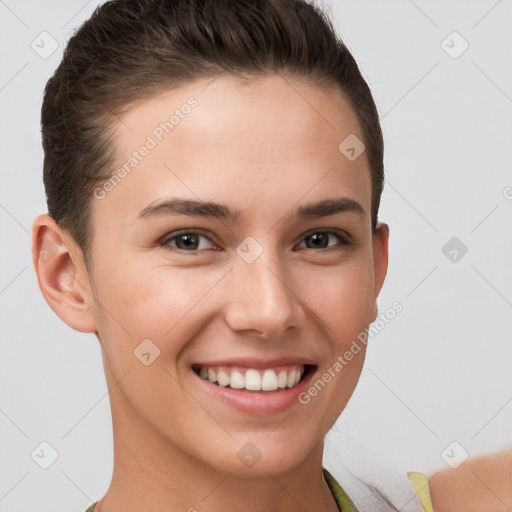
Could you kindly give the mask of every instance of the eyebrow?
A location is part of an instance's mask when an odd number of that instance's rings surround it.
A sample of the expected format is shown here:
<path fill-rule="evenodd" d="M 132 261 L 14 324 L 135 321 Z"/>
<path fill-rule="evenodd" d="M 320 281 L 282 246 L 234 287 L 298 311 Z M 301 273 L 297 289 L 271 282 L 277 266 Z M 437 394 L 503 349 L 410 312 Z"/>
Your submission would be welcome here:
<path fill-rule="evenodd" d="M 137 217 L 141 219 L 146 219 L 159 216 L 170 215 L 181 215 L 216 218 L 234 223 L 241 217 L 241 211 L 237 209 L 234 210 L 225 205 L 216 202 L 184 199 L 176 198 L 168 198 L 163 200 L 156 200 L 141 211 L 139 213 Z M 314 202 L 299 206 L 291 215 L 292 220 L 298 220 L 325 217 L 331 215 L 342 212 L 353 212 L 363 216 L 366 214 L 365 209 L 356 200 L 346 197 L 335 197 Z"/>

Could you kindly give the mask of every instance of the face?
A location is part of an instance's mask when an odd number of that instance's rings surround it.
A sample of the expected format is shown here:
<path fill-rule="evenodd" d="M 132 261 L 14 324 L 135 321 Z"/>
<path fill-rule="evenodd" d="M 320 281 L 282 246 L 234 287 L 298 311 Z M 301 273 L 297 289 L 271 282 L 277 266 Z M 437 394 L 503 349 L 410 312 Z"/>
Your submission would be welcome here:
<path fill-rule="evenodd" d="M 386 226 L 372 234 L 370 217 L 371 177 L 365 152 L 351 160 L 337 148 L 350 134 L 363 139 L 356 117 L 341 92 L 275 76 L 244 82 L 229 77 L 193 83 L 130 107 L 117 127 L 117 166 L 119 179 L 96 191 L 93 201 L 93 275 L 89 308 L 102 347 L 107 381 L 110 389 L 114 425 L 131 425 L 143 444 L 158 439 L 173 453 L 223 471 L 260 473 L 284 471 L 298 465 L 322 440 L 348 402 L 360 375 L 365 346 L 339 369 L 335 364 L 376 316 L 375 301 L 385 275 L 387 246 Z M 243 462 L 245 455 L 261 457 L 253 468 Z"/>

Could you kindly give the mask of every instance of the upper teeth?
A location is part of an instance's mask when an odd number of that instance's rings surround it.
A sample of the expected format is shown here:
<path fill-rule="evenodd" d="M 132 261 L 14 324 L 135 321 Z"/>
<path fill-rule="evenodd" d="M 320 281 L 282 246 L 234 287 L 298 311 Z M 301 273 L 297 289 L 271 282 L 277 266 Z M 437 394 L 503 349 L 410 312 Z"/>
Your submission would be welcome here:
<path fill-rule="evenodd" d="M 203 366 L 199 367 L 199 376 L 204 379 L 222 386 L 229 386 L 236 389 L 244 389 L 252 391 L 273 391 L 279 389 L 290 388 L 296 386 L 304 373 L 305 367 L 299 365 L 276 371 L 272 369 L 259 370 L 257 369 L 236 369 L 228 367 L 218 367 L 214 368 Z"/>

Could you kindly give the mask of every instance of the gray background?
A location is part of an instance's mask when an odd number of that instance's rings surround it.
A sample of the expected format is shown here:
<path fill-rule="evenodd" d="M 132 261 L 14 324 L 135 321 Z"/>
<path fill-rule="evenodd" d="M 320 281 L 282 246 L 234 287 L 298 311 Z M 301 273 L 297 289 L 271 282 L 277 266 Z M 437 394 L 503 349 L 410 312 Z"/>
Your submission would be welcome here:
<path fill-rule="evenodd" d="M 503 0 L 453 1 L 412 0 L 324 1 L 370 84 L 381 115 L 386 145 L 386 182 L 380 218 L 391 227 L 389 274 L 379 301 L 382 312 L 398 300 L 405 309 L 371 340 L 365 368 L 356 393 L 328 438 L 333 447 L 341 431 L 401 471 L 417 470 L 427 473 L 457 459 L 511 447 L 512 417 L 512 169 L 512 2 Z M 0 0 L 0 156 L 0 221 L 2 240 L 0 275 L 1 339 L 0 376 L 0 511 L 81 512 L 108 489 L 112 468 L 112 448 L 110 410 L 98 343 L 94 335 L 74 332 L 51 311 L 40 293 L 31 261 L 30 234 L 32 220 L 46 209 L 42 179 L 42 153 L 39 130 L 39 115 L 44 85 L 61 58 L 62 50 L 73 29 L 92 13 L 97 1 L 76 0 L 56 1 Z M 46 440 L 59 455 L 48 469 L 41 468 L 30 455 Z M 53 38 L 59 47 L 48 57 Z M 441 250 L 452 237 L 456 246 Z M 468 249 L 462 257 L 462 243 Z M 52 451 L 43 445 L 47 457 Z"/>

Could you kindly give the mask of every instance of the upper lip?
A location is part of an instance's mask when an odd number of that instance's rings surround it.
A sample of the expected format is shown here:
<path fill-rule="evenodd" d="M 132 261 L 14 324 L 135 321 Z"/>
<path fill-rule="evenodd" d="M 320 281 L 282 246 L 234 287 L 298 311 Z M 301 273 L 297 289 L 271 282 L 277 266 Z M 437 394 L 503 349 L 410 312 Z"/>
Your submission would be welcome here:
<path fill-rule="evenodd" d="M 269 359 L 242 357 L 226 359 L 222 359 L 211 361 L 202 361 L 194 363 L 195 365 L 204 366 L 236 366 L 257 369 L 270 368 L 287 365 L 312 365 L 316 364 L 310 359 L 306 358 L 291 357 L 282 357 Z"/>

